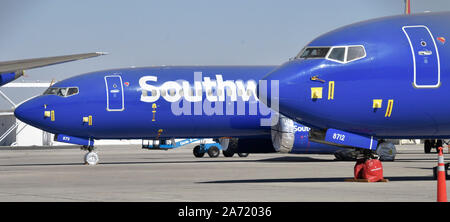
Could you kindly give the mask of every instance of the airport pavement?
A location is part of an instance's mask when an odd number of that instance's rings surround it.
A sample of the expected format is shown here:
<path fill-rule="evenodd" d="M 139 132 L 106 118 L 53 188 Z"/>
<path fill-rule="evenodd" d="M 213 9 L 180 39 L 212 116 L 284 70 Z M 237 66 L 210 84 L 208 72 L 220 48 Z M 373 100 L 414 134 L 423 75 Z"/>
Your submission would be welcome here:
<path fill-rule="evenodd" d="M 397 160 L 393 162 L 383 162 L 385 178 L 391 180 L 386 183 L 365 183 L 345 182 L 345 178 L 353 178 L 354 161 L 334 161 L 334 155 L 252 154 L 246 158 L 233 157 L 229 158 L 222 157 L 214 158 L 204 157 L 200 159 L 192 156 L 192 145 L 169 151 L 143 150 L 137 145 L 129 146 L 101 146 L 96 150 L 99 154 L 100 164 L 96 166 L 83 165 L 82 160 L 85 152 L 78 149 L 47 149 L 40 150 L 26 149 L 0 149 L 0 201 L 156 201 L 211 201 L 215 202 L 230 201 L 340 201 L 358 201 L 381 202 L 394 201 L 407 202 L 436 201 L 436 182 L 432 178 L 432 168 L 437 165 L 437 153 L 425 154 L 421 145 L 409 145 L 397 146 L 398 150 Z"/>

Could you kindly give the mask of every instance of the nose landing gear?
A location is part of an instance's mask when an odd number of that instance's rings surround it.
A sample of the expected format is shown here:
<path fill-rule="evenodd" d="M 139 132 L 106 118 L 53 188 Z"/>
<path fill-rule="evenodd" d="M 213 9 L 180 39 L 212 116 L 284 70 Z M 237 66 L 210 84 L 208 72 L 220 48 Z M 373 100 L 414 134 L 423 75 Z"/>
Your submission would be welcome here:
<path fill-rule="evenodd" d="M 99 159 L 98 154 L 93 150 L 95 149 L 94 146 L 82 146 L 81 149 L 87 151 L 89 151 L 85 154 L 84 159 L 84 164 L 87 165 L 97 165 L 99 161 Z"/>

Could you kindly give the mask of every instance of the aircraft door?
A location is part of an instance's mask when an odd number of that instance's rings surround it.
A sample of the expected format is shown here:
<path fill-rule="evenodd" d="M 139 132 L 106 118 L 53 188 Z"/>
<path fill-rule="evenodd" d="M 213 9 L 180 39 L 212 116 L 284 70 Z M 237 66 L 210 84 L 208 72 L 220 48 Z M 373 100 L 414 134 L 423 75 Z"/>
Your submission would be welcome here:
<path fill-rule="evenodd" d="M 414 80 L 413 85 L 417 88 L 435 88 L 440 86 L 440 66 L 439 55 L 436 43 L 432 34 L 428 27 L 421 25 L 416 26 L 404 26 L 403 29 L 404 32 L 411 48 L 414 72 Z"/>
<path fill-rule="evenodd" d="M 120 75 L 113 75 L 109 76 L 105 76 L 106 92 L 106 101 L 107 107 L 105 108 L 109 111 L 123 111 L 124 109 L 124 96 L 122 80 Z"/>

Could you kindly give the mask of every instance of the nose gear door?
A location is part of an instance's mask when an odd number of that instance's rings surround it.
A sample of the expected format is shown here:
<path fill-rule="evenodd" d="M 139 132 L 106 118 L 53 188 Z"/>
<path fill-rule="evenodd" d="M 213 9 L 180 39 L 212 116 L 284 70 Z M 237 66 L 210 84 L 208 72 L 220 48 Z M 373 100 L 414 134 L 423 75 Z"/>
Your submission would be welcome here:
<path fill-rule="evenodd" d="M 414 72 L 414 80 L 413 85 L 417 88 L 436 88 L 440 86 L 440 63 L 438 49 L 436 43 L 432 34 L 428 27 L 421 25 L 416 26 L 404 26 L 403 30 L 410 45 L 411 49 L 413 62 Z"/>
<path fill-rule="evenodd" d="M 106 102 L 107 106 L 106 107 L 107 111 L 123 111 L 124 109 L 124 95 L 123 88 L 122 79 L 120 75 L 109 75 L 111 76 L 106 76 L 104 77 L 106 86 Z"/>

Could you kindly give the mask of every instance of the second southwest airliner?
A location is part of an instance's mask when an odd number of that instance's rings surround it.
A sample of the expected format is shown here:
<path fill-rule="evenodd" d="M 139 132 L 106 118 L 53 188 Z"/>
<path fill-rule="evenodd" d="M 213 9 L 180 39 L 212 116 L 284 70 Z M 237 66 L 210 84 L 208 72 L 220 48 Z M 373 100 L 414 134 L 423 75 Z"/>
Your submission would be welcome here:
<path fill-rule="evenodd" d="M 387 138 L 406 138 L 441 139 L 450 137 L 450 121 L 449 108 L 446 104 L 450 93 L 449 79 L 450 71 L 450 12 L 441 12 L 387 17 L 360 22 L 331 31 L 313 40 L 300 52 L 296 58 L 283 64 L 263 79 L 270 80 L 278 80 L 280 85 L 278 109 L 281 113 L 313 128 L 310 132 L 311 139 L 318 142 L 372 150 L 376 149 L 378 143 Z M 430 151 L 425 142 L 425 151 Z"/>

